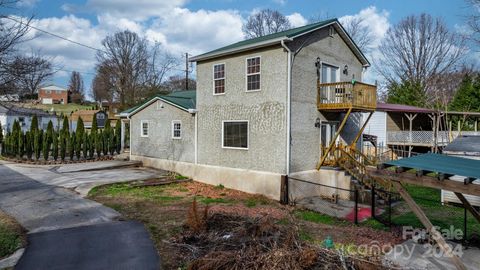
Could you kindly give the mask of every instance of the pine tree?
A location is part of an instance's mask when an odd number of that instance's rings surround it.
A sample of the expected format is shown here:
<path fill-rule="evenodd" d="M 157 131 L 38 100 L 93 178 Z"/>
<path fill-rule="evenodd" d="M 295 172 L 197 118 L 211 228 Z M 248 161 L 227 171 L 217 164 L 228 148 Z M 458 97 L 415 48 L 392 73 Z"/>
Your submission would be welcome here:
<path fill-rule="evenodd" d="M 67 150 L 70 160 L 74 160 L 75 152 L 75 132 L 72 132 L 70 136 L 66 135 L 69 137 L 68 140 L 67 146 Z"/>
<path fill-rule="evenodd" d="M 388 90 L 387 101 L 388 103 L 401 104 L 422 107 L 426 105 L 426 97 L 423 90 L 423 86 L 420 83 L 405 81 L 404 82 L 398 83 L 395 82 L 389 85 Z"/>
<path fill-rule="evenodd" d="M 43 159 L 46 161 L 48 161 L 50 150 L 50 139 L 47 132 L 43 137 L 42 149 Z"/>
<path fill-rule="evenodd" d="M 463 79 L 450 105 L 450 110 L 455 111 L 469 111 L 476 112 L 480 111 L 480 75 L 475 78 L 467 74 Z"/>
<path fill-rule="evenodd" d="M 33 151 L 33 138 L 32 133 L 31 131 L 27 131 L 25 135 L 25 150 L 28 161 L 32 159 Z"/>
<path fill-rule="evenodd" d="M 38 119 L 36 115 L 35 114 L 32 118 L 31 122 L 30 131 L 33 132 L 36 130 L 38 130 Z"/>
<path fill-rule="evenodd" d="M 97 157 L 100 157 L 102 153 L 103 147 L 103 140 L 102 131 L 100 130 L 96 135 L 95 144 L 96 144 L 95 148 L 96 146 Z"/>
<path fill-rule="evenodd" d="M 91 132 L 88 136 L 88 145 L 89 153 L 89 157 L 91 160 L 94 156 L 95 148 L 95 138 L 93 134 Z"/>
<path fill-rule="evenodd" d="M 98 130 L 98 126 L 96 117 L 96 113 L 95 115 L 94 113 L 92 123 L 91 134 L 95 134 L 95 136 Z"/>
<path fill-rule="evenodd" d="M 52 134 L 52 156 L 55 161 L 57 161 L 59 152 L 59 147 L 58 136 L 57 132 L 53 131 Z"/>
<path fill-rule="evenodd" d="M 22 159 L 25 153 L 25 136 L 22 130 L 19 130 L 18 139 L 18 155 L 20 159 Z"/>
<path fill-rule="evenodd" d="M 19 151 L 19 136 L 21 129 L 19 122 L 16 120 L 15 119 L 12 127 L 12 131 L 11 135 L 12 137 L 11 141 L 12 145 L 12 154 L 13 156 L 17 156 Z"/>
<path fill-rule="evenodd" d="M 33 146 L 35 159 L 37 160 L 40 158 L 41 146 L 41 141 L 42 137 L 41 132 L 37 129 L 35 130 L 33 130 L 34 138 Z"/>
<path fill-rule="evenodd" d="M 47 131 L 46 130 L 47 135 L 46 136 L 48 137 L 49 143 L 52 143 L 53 139 L 53 137 L 54 129 L 53 124 L 51 120 L 48 122 Z"/>
<path fill-rule="evenodd" d="M 60 153 L 61 160 L 64 161 L 66 156 L 66 138 L 67 138 L 64 132 L 62 130 L 59 135 L 59 139 Z"/>
<path fill-rule="evenodd" d="M 82 149 L 83 157 L 86 161 L 88 154 L 89 145 L 88 139 L 88 135 L 89 134 L 85 133 L 83 135 L 82 142 L 83 140 L 82 147 L 83 145 Z"/>
<path fill-rule="evenodd" d="M 105 125 L 103 132 L 103 151 L 105 155 L 107 155 L 109 154 L 111 142 L 110 141 L 110 135 L 112 130 L 111 128 L 111 124 L 109 119 L 107 119 Z"/>
<path fill-rule="evenodd" d="M 78 118 L 76 129 L 76 143 L 75 147 L 76 151 L 76 156 L 79 161 L 80 158 L 82 149 L 83 137 L 85 132 L 84 130 L 84 126 L 83 121 L 81 117 Z"/>
<path fill-rule="evenodd" d="M 64 133 L 65 137 L 68 135 L 69 135 L 69 124 L 68 117 L 66 116 L 64 116 L 63 120 L 62 129 L 62 133 Z"/>
<path fill-rule="evenodd" d="M 116 150 L 117 154 L 120 154 L 121 148 L 121 139 L 122 141 L 121 134 L 121 120 L 117 120 L 115 128 L 115 140 Z"/>

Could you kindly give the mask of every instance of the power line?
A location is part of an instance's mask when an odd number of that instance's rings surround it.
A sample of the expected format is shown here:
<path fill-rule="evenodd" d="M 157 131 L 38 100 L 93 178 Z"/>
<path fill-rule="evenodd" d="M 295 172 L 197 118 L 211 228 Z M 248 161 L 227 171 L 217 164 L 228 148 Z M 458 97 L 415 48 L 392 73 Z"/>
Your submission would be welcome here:
<path fill-rule="evenodd" d="M 55 37 L 72 43 L 89 49 L 102 52 L 106 52 L 105 51 L 85 44 L 72 40 L 54 33 L 41 29 L 19 20 L 13 17 L 9 16 L 5 16 L 4 18 L 6 18 L 28 27 L 34 29 L 38 31 Z"/>

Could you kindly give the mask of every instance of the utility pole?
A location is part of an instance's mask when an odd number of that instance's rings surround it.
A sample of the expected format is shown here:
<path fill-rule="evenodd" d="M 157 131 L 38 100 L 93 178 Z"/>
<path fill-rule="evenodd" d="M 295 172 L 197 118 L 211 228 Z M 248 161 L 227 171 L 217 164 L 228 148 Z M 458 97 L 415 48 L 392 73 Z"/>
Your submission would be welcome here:
<path fill-rule="evenodd" d="M 188 57 L 189 57 L 188 53 L 185 53 L 185 66 L 186 64 L 185 69 L 185 90 L 188 90 L 188 82 L 189 64 Z"/>

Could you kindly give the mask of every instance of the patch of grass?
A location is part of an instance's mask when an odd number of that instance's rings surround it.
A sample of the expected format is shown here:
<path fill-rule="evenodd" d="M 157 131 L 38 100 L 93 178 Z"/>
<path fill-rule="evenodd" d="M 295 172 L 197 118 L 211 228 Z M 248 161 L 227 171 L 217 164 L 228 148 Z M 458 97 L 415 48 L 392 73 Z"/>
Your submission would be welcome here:
<path fill-rule="evenodd" d="M 257 201 L 253 198 L 248 198 L 250 199 L 247 199 L 244 203 L 245 206 L 251 208 L 255 207 L 257 205 Z"/>
<path fill-rule="evenodd" d="M 232 203 L 232 200 L 227 199 L 223 198 L 219 198 L 201 197 L 199 198 L 199 202 L 200 202 L 204 204 L 228 204 Z"/>
<path fill-rule="evenodd" d="M 0 258 L 6 257 L 6 256 L 10 255 L 23 246 L 25 242 L 25 237 L 23 228 L 14 220 L 2 212 L 0 212 Z"/>
<path fill-rule="evenodd" d="M 215 186 L 214 189 L 221 190 L 225 189 L 224 185 L 223 184 L 219 184 Z"/>
<path fill-rule="evenodd" d="M 189 179 L 188 177 L 178 174 L 176 174 L 175 177 L 176 180 L 180 180 Z"/>
<path fill-rule="evenodd" d="M 309 242 L 313 242 L 314 240 L 314 238 L 309 233 L 304 230 L 300 230 L 299 232 L 299 236 L 301 240 Z"/>
<path fill-rule="evenodd" d="M 308 210 L 299 210 L 295 211 L 295 217 L 296 217 L 303 220 L 312 222 L 317 223 L 332 225 L 341 225 L 346 223 L 346 222 L 330 216 L 312 211 Z"/>
<path fill-rule="evenodd" d="M 89 196 L 98 196 L 121 197 L 128 197 L 140 199 L 144 199 L 166 203 L 181 200 L 185 197 L 179 196 L 170 196 L 167 191 L 170 190 L 178 189 L 178 185 L 176 184 L 157 186 L 136 187 L 132 186 L 128 183 L 118 183 L 109 185 L 97 187 L 93 189 L 89 192 Z"/>
<path fill-rule="evenodd" d="M 361 226 L 368 227 L 378 230 L 390 231 L 388 230 L 391 229 L 380 222 L 373 218 L 371 218 L 359 224 Z"/>

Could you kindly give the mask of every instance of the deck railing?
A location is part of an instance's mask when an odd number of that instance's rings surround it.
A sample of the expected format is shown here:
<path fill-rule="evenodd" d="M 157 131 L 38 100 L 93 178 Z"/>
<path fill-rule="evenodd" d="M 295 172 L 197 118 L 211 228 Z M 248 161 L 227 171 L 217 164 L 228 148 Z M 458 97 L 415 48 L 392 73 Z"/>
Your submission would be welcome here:
<path fill-rule="evenodd" d="M 433 146 L 434 142 L 434 131 L 388 131 L 387 134 L 387 144 L 407 145 L 428 146 Z M 452 131 L 450 135 L 448 131 L 439 131 L 437 137 L 437 146 L 443 146 L 447 145 L 450 141 L 454 139 L 460 135 L 480 135 L 480 132 L 468 131 L 464 131 L 460 132 L 456 131 Z"/>
<path fill-rule="evenodd" d="M 376 86 L 359 82 L 353 82 L 342 82 L 318 84 L 317 103 L 318 110 L 341 110 L 350 108 L 364 110 L 373 110 L 376 108 L 377 92 Z"/>

